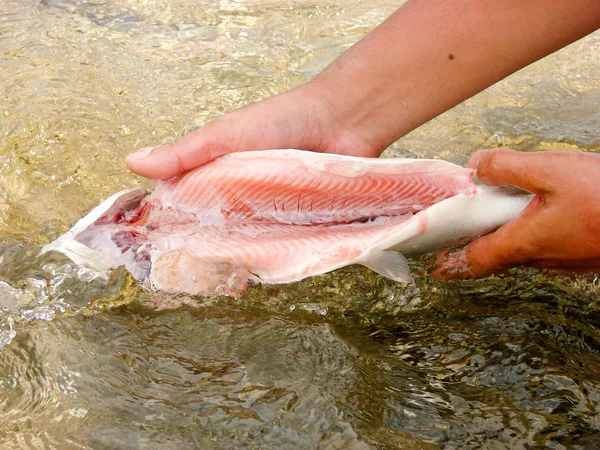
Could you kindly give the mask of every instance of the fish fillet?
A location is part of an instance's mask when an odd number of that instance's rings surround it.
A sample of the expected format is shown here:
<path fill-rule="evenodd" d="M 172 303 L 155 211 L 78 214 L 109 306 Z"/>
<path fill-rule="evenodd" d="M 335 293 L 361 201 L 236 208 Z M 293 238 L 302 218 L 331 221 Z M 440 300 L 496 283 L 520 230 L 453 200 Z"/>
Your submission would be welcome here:
<path fill-rule="evenodd" d="M 77 263 L 100 271 L 124 265 L 135 278 L 150 288 L 173 292 L 200 293 L 230 293 L 245 287 L 247 283 L 288 283 L 353 264 L 361 264 L 395 281 L 411 281 L 411 276 L 403 254 L 414 254 L 441 249 L 492 230 L 517 216 L 530 200 L 530 196 L 499 188 L 474 187 L 470 170 L 444 161 L 394 158 L 384 159 L 359 158 L 294 150 L 268 150 L 229 154 L 176 178 L 156 182 L 154 191 L 148 195 L 143 188 L 134 188 L 114 195 L 77 223 L 69 232 L 41 250 L 59 250 Z"/>
<path fill-rule="evenodd" d="M 137 219 L 151 226 L 180 221 L 197 220 L 201 223 L 221 223 L 225 220 L 266 221 L 290 224 L 339 223 L 384 215 L 397 215 L 417 212 L 444 199 L 460 193 L 474 192 L 470 171 L 447 162 L 409 159 L 369 159 L 291 150 L 267 150 L 269 151 L 234 153 L 226 155 L 197 170 L 167 181 L 158 181 L 153 194 L 146 199 Z"/>

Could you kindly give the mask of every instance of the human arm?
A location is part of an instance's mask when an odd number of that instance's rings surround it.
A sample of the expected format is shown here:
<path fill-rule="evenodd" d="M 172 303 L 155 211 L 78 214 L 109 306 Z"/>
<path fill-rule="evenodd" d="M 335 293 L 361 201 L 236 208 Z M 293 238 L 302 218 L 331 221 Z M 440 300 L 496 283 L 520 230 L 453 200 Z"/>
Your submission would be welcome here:
<path fill-rule="evenodd" d="M 522 153 L 504 149 L 476 153 L 469 163 L 476 171 L 477 177 L 486 184 L 500 186 L 510 185 L 520 187 L 537 195 L 518 218 L 506 224 L 493 233 L 477 239 L 459 251 L 447 252 L 438 257 L 432 275 L 447 279 L 477 278 L 520 265 L 554 268 L 596 270 L 600 269 L 600 154 L 591 153 L 547 152 Z"/>
<path fill-rule="evenodd" d="M 170 144 L 130 155 L 126 161 L 131 170 L 141 175 L 154 178 L 167 178 L 195 167 L 228 152 L 269 148 L 297 148 L 363 156 L 377 156 L 390 144 L 408 132 L 515 71 L 580 38 L 600 27 L 600 2 L 595 0 L 481 0 L 409 0 L 402 8 L 336 60 L 313 80 L 295 89 L 217 118 L 201 128 Z"/>

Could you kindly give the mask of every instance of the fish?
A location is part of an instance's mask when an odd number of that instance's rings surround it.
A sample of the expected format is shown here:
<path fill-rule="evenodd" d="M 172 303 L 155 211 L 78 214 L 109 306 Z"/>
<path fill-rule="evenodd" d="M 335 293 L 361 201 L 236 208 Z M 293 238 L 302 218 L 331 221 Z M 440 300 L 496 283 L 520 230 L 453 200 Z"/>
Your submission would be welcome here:
<path fill-rule="evenodd" d="M 156 181 L 151 194 L 143 187 L 130 188 L 112 195 L 76 223 L 69 231 L 41 249 L 41 254 L 55 251 L 66 255 L 77 265 L 102 273 L 124 266 L 142 286 L 152 291 L 179 292 L 195 295 L 227 294 L 234 295 L 246 289 L 249 284 L 275 284 L 290 283 L 355 264 L 362 265 L 394 281 L 408 283 L 413 281 L 406 257 L 451 248 L 490 232 L 518 216 L 534 196 L 522 190 L 474 184 L 472 170 L 441 160 L 405 158 L 365 158 L 290 149 L 230 153 L 174 178 Z"/>

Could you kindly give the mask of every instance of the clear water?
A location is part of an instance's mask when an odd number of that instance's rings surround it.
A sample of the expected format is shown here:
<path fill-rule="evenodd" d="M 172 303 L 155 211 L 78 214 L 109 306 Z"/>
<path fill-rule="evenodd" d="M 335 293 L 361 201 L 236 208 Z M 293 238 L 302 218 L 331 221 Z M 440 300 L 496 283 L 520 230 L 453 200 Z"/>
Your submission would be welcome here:
<path fill-rule="evenodd" d="M 508 277 L 466 282 L 440 282 L 423 275 L 427 261 L 415 262 L 416 287 L 404 288 L 361 268 L 350 268 L 288 286 L 258 287 L 239 299 L 207 299 L 145 294 L 119 271 L 106 283 L 58 258 L 36 258 L 39 246 L 55 238 L 101 199 L 124 187 L 147 182 L 129 173 L 121 161 L 133 149 L 170 140 L 229 110 L 296 86 L 309 78 L 401 5 L 402 1 L 230 0 L 0 0 L 0 437 L 0 448 L 116 449 L 343 448 L 415 449 L 420 448 L 600 448 L 600 289 L 598 279 L 567 280 L 521 269 Z M 520 72 L 401 139 L 388 151 L 392 154 L 442 158 L 463 164 L 476 149 L 502 145 L 525 151 L 537 149 L 600 150 L 600 34 L 596 34 Z"/>

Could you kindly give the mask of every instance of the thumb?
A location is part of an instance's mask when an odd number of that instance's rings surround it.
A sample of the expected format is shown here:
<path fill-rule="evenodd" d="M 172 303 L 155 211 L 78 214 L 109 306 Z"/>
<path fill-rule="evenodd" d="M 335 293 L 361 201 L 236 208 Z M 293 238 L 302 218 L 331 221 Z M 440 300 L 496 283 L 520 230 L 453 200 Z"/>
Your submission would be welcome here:
<path fill-rule="evenodd" d="M 157 179 L 165 179 L 182 173 L 206 163 L 230 151 L 225 143 L 227 135 L 215 121 L 204 126 L 171 143 L 155 147 L 147 147 L 130 154 L 126 158 L 126 164 L 131 171 L 145 177 Z M 215 141 L 214 136 L 220 137 L 219 141 Z"/>
<path fill-rule="evenodd" d="M 505 225 L 496 231 L 475 240 L 465 247 L 456 251 L 446 252 L 439 255 L 431 275 L 438 278 L 449 279 L 463 279 L 484 277 L 511 267 L 526 263 L 531 260 L 532 250 L 530 245 L 522 244 L 528 242 L 522 234 L 523 224 L 518 219 Z"/>
<path fill-rule="evenodd" d="M 476 152 L 470 160 L 469 165 L 476 170 L 476 176 L 485 184 L 496 186 L 516 186 L 538 195 L 547 194 L 551 189 L 547 182 L 553 178 L 549 159 L 556 155 L 538 152 L 527 153 L 514 151 L 509 149 L 495 149 Z"/>

